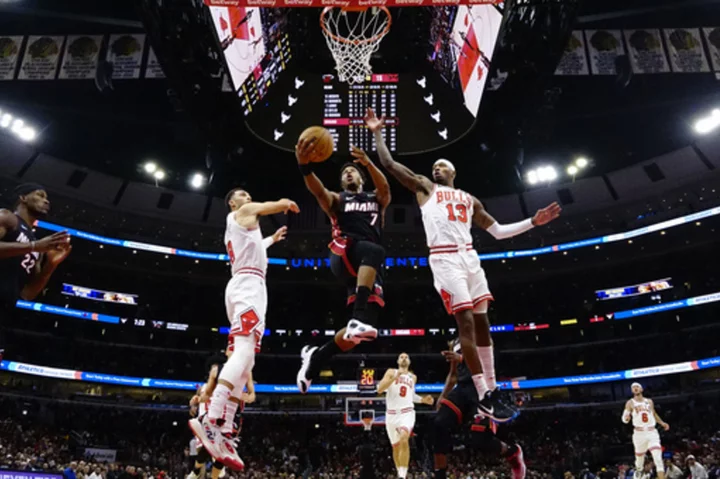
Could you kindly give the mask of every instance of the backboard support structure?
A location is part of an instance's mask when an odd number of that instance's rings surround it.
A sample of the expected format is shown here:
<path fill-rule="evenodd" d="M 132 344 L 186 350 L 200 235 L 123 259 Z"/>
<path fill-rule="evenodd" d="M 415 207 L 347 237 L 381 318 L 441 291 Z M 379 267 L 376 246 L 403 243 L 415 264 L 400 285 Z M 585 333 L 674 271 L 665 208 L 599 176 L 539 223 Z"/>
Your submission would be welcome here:
<path fill-rule="evenodd" d="M 372 427 L 385 425 L 386 413 L 386 403 L 384 397 L 349 397 L 345 399 L 345 404 L 344 425 L 350 427 L 363 427 L 367 430 Z"/>

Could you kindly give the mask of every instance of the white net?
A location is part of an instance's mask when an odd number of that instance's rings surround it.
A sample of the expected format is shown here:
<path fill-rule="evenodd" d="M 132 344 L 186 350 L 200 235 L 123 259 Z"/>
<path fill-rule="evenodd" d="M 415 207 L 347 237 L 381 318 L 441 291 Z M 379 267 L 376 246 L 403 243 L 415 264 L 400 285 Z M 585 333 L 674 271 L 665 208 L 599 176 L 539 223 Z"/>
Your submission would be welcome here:
<path fill-rule="evenodd" d="M 321 16 L 321 23 L 328 47 L 333 55 L 340 82 L 359 83 L 365 81 L 365 77 L 372 73 L 370 62 L 371 55 L 378 50 L 380 42 L 390 29 L 391 17 L 389 10 L 384 7 L 373 7 L 358 11 L 347 11 L 340 8 L 326 7 Z"/>

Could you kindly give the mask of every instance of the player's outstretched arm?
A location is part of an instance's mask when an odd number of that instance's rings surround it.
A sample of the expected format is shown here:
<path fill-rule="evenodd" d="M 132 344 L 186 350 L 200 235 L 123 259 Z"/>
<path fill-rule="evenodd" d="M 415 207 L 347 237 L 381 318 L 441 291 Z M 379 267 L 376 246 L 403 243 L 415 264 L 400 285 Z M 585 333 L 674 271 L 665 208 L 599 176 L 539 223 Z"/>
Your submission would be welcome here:
<path fill-rule="evenodd" d="M 632 409 L 632 405 L 630 400 L 629 399 L 626 403 L 621 419 L 623 423 L 627 424 L 629 423 L 631 419 Z"/>
<path fill-rule="evenodd" d="M 657 423 L 667 432 L 670 428 L 669 424 L 663 421 L 657 412 L 654 406 L 654 402 L 651 400 L 649 400 L 652 411 Z"/>
<path fill-rule="evenodd" d="M 236 212 L 239 217 L 265 216 L 283 212 L 287 214 L 288 212 L 299 213 L 300 210 L 298 206 L 294 201 L 285 198 L 275 201 L 273 201 L 258 203 L 251 202 L 244 205 Z"/>
<path fill-rule="evenodd" d="M 382 129 L 384 125 L 384 118 L 378 118 L 372 109 L 368 108 L 365 118 L 365 122 L 369 129 L 373 132 L 376 142 L 380 162 L 384 168 L 398 180 L 403 185 L 415 193 L 421 193 L 429 195 L 432 189 L 432 182 L 427 178 L 421 175 L 417 175 L 407 167 L 395 161 L 392 156 L 382 135 Z"/>
<path fill-rule="evenodd" d="M 303 176 L 306 187 L 313 195 L 316 199 L 319 205 L 328 216 L 332 216 L 335 207 L 339 201 L 339 194 L 328 190 L 312 170 L 313 165 L 308 159 L 313 151 L 315 138 L 301 139 L 296 146 L 296 156 L 299 168 Z"/>
<path fill-rule="evenodd" d="M 378 385 L 377 390 L 379 394 L 383 394 L 390 386 L 396 378 L 398 374 L 398 371 L 394 369 L 388 369 L 380 383 Z"/>
<path fill-rule="evenodd" d="M 267 237 L 263 238 L 263 245 L 266 249 L 274 244 L 284 240 L 286 238 L 287 230 L 287 226 L 282 226 L 273 234 Z"/>
<path fill-rule="evenodd" d="M 47 250 L 42 261 L 38 261 L 35 266 L 30 280 L 20 292 L 20 297 L 25 300 L 33 300 L 44 290 L 50 278 L 58 266 L 67 258 L 73 248 L 69 243 L 69 235 L 60 245 L 52 249 Z"/>
<path fill-rule="evenodd" d="M 385 176 L 380 169 L 375 166 L 366 153 L 366 152 L 356 146 L 352 146 L 351 155 L 355 158 L 354 163 L 358 163 L 364 166 L 370 175 L 376 189 L 377 200 L 382 208 L 384 209 L 390 204 L 391 200 L 390 186 Z"/>
<path fill-rule="evenodd" d="M 43 253 L 52 249 L 61 248 L 70 242 L 70 237 L 66 231 L 61 231 L 45 237 L 34 242 L 26 243 L 4 241 L 0 241 L 0 259 L 22 256 L 34 252 L 39 253 Z M 18 226 L 18 220 L 14 213 L 5 209 L 0 209 L 0 240 L 4 238 L 9 231 L 15 230 Z"/>
<path fill-rule="evenodd" d="M 553 203 L 545 208 L 538 210 L 534 216 L 519 222 L 508 224 L 500 224 L 487 212 L 482 204 L 478 199 L 473 197 L 474 212 L 473 213 L 473 223 L 477 226 L 485 230 L 497 239 L 506 239 L 524 233 L 537 226 L 544 225 L 557 218 L 562 210 L 558 203 Z"/>

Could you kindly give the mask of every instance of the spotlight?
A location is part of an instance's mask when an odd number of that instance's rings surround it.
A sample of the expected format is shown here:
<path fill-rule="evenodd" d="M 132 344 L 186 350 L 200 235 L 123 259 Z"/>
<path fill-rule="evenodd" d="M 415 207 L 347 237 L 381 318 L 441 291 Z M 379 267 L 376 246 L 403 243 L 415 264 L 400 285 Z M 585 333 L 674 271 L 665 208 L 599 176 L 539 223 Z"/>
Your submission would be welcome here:
<path fill-rule="evenodd" d="M 7 128 L 9 127 L 11 123 L 13 118 L 11 114 L 6 113 L 5 112 L 0 119 L 0 127 Z"/>
<path fill-rule="evenodd" d="M 589 163 L 588 159 L 584 157 L 578 157 L 575 161 L 575 165 L 579 168 L 581 169 L 587 167 Z"/>
<path fill-rule="evenodd" d="M 694 127 L 695 131 L 699 134 L 706 134 L 711 132 L 716 129 L 720 126 L 720 109 L 714 109 L 711 114 L 707 116 L 696 121 Z"/>
<path fill-rule="evenodd" d="M 567 170 L 568 175 L 573 176 L 575 176 L 578 172 L 579 170 L 577 166 L 573 165 L 572 165 L 568 167 Z"/>
<path fill-rule="evenodd" d="M 527 176 L 527 180 L 530 185 L 536 185 L 539 181 L 538 175 L 536 171 L 532 170 L 528 172 Z"/>
<path fill-rule="evenodd" d="M 156 180 L 161 180 L 165 179 L 166 175 L 164 171 L 165 170 L 158 169 L 154 171 L 153 176 Z"/>
<path fill-rule="evenodd" d="M 204 185 L 206 180 L 204 176 L 205 175 L 199 174 L 201 173 L 196 173 L 191 177 L 190 182 L 190 186 L 195 189 L 200 189 Z"/>
<path fill-rule="evenodd" d="M 157 169 L 157 165 L 153 162 L 148 162 L 144 164 L 144 169 L 148 174 L 152 174 L 155 173 Z"/>
<path fill-rule="evenodd" d="M 12 124 L 11 131 L 15 133 L 19 133 L 23 127 L 24 125 L 24 121 L 20 119 L 15 119 Z"/>
<path fill-rule="evenodd" d="M 543 166 L 530 171 L 528 174 L 528 179 L 531 184 L 535 184 L 543 182 L 550 182 L 556 180 L 558 175 L 556 169 L 552 166 Z"/>
<path fill-rule="evenodd" d="M 23 127 L 17 134 L 21 140 L 28 142 L 29 142 L 33 141 L 37 136 L 37 134 L 35 130 L 31 127 Z"/>

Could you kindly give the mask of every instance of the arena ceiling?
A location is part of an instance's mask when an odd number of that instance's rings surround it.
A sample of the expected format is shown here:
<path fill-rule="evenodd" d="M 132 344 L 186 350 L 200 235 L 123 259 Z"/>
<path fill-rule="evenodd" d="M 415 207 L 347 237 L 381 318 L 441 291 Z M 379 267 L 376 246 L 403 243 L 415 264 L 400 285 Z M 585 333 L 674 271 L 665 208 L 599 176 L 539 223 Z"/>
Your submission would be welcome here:
<path fill-rule="evenodd" d="M 692 143 L 695 137 L 690 125 L 694 118 L 711 106 L 720 106 L 718 80 L 711 74 L 634 75 L 629 79 L 606 77 L 562 77 L 551 74 L 571 28 L 703 27 L 720 4 L 714 0 L 587 0 L 576 6 L 574 1 L 530 2 L 546 12 L 547 23 L 542 29 L 505 38 L 496 52 L 494 67 L 511 73 L 499 90 L 486 93 L 475 128 L 466 137 L 440 153 L 459 164 L 464 186 L 471 180 L 484 197 L 516 192 L 526 188 L 519 176 L 524 169 L 540 162 L 564 165 L 578 154 L 592 158 L 593 168 L 588 174 L 601 174 Z M 245 185 L 273 196 L 299 194 L 303 187 L 290 155 L 264 145 L 243 128 L 231 96 L 207 92 L 209 84 L 198 80 L 202 73 L 218 67 L 177 39 L 175 50 L 156 48 L 168 76 L 168 80 L 115 82 L 112 91 L 100 92 L 92 82 L 3 82 L 0 92 L 0 108 L 12 109 L 42 130 L 35 145 L 41 151 L 84 166 L 134 180 L 146 178 L 139 166 L 148 159 L 156 159 L 170 174 L 166 186 L 185 190 L 188 175 L 195 171 L 214 172 L 210 193 L 221 197 L 230 186 Z M 43 34 L 147 32 L 170 37 L 167 28 L 192 12 L 190 0 L 164 1 L 164 31 L 158 33 L 148 1 L 128 2 L 23 0 L 0 3 L 0 34 Z M 408 9 L 397 17 L 394 34 L 385 41 L 376 60 L 376 69 L 388 64 L 412 70 L 422 63 L 422 38 L 417 29 L 423 15 L 420 9 Z M 298 10 L 292 20 L 305 43 L 293 45 L 300 61 L 309 68 L 323 69 L 330 59 L 316 29 L 316 10 Z M 413 159 L 418 170 L 426 170 L 439 153 Z M 177 33 L 186 37 L 196 31 L 191 28 Z M 192 76 L 184 73 L 188 63 L 194 68 Z M 397 193 L 396 201 L 409 199 Z"/>

